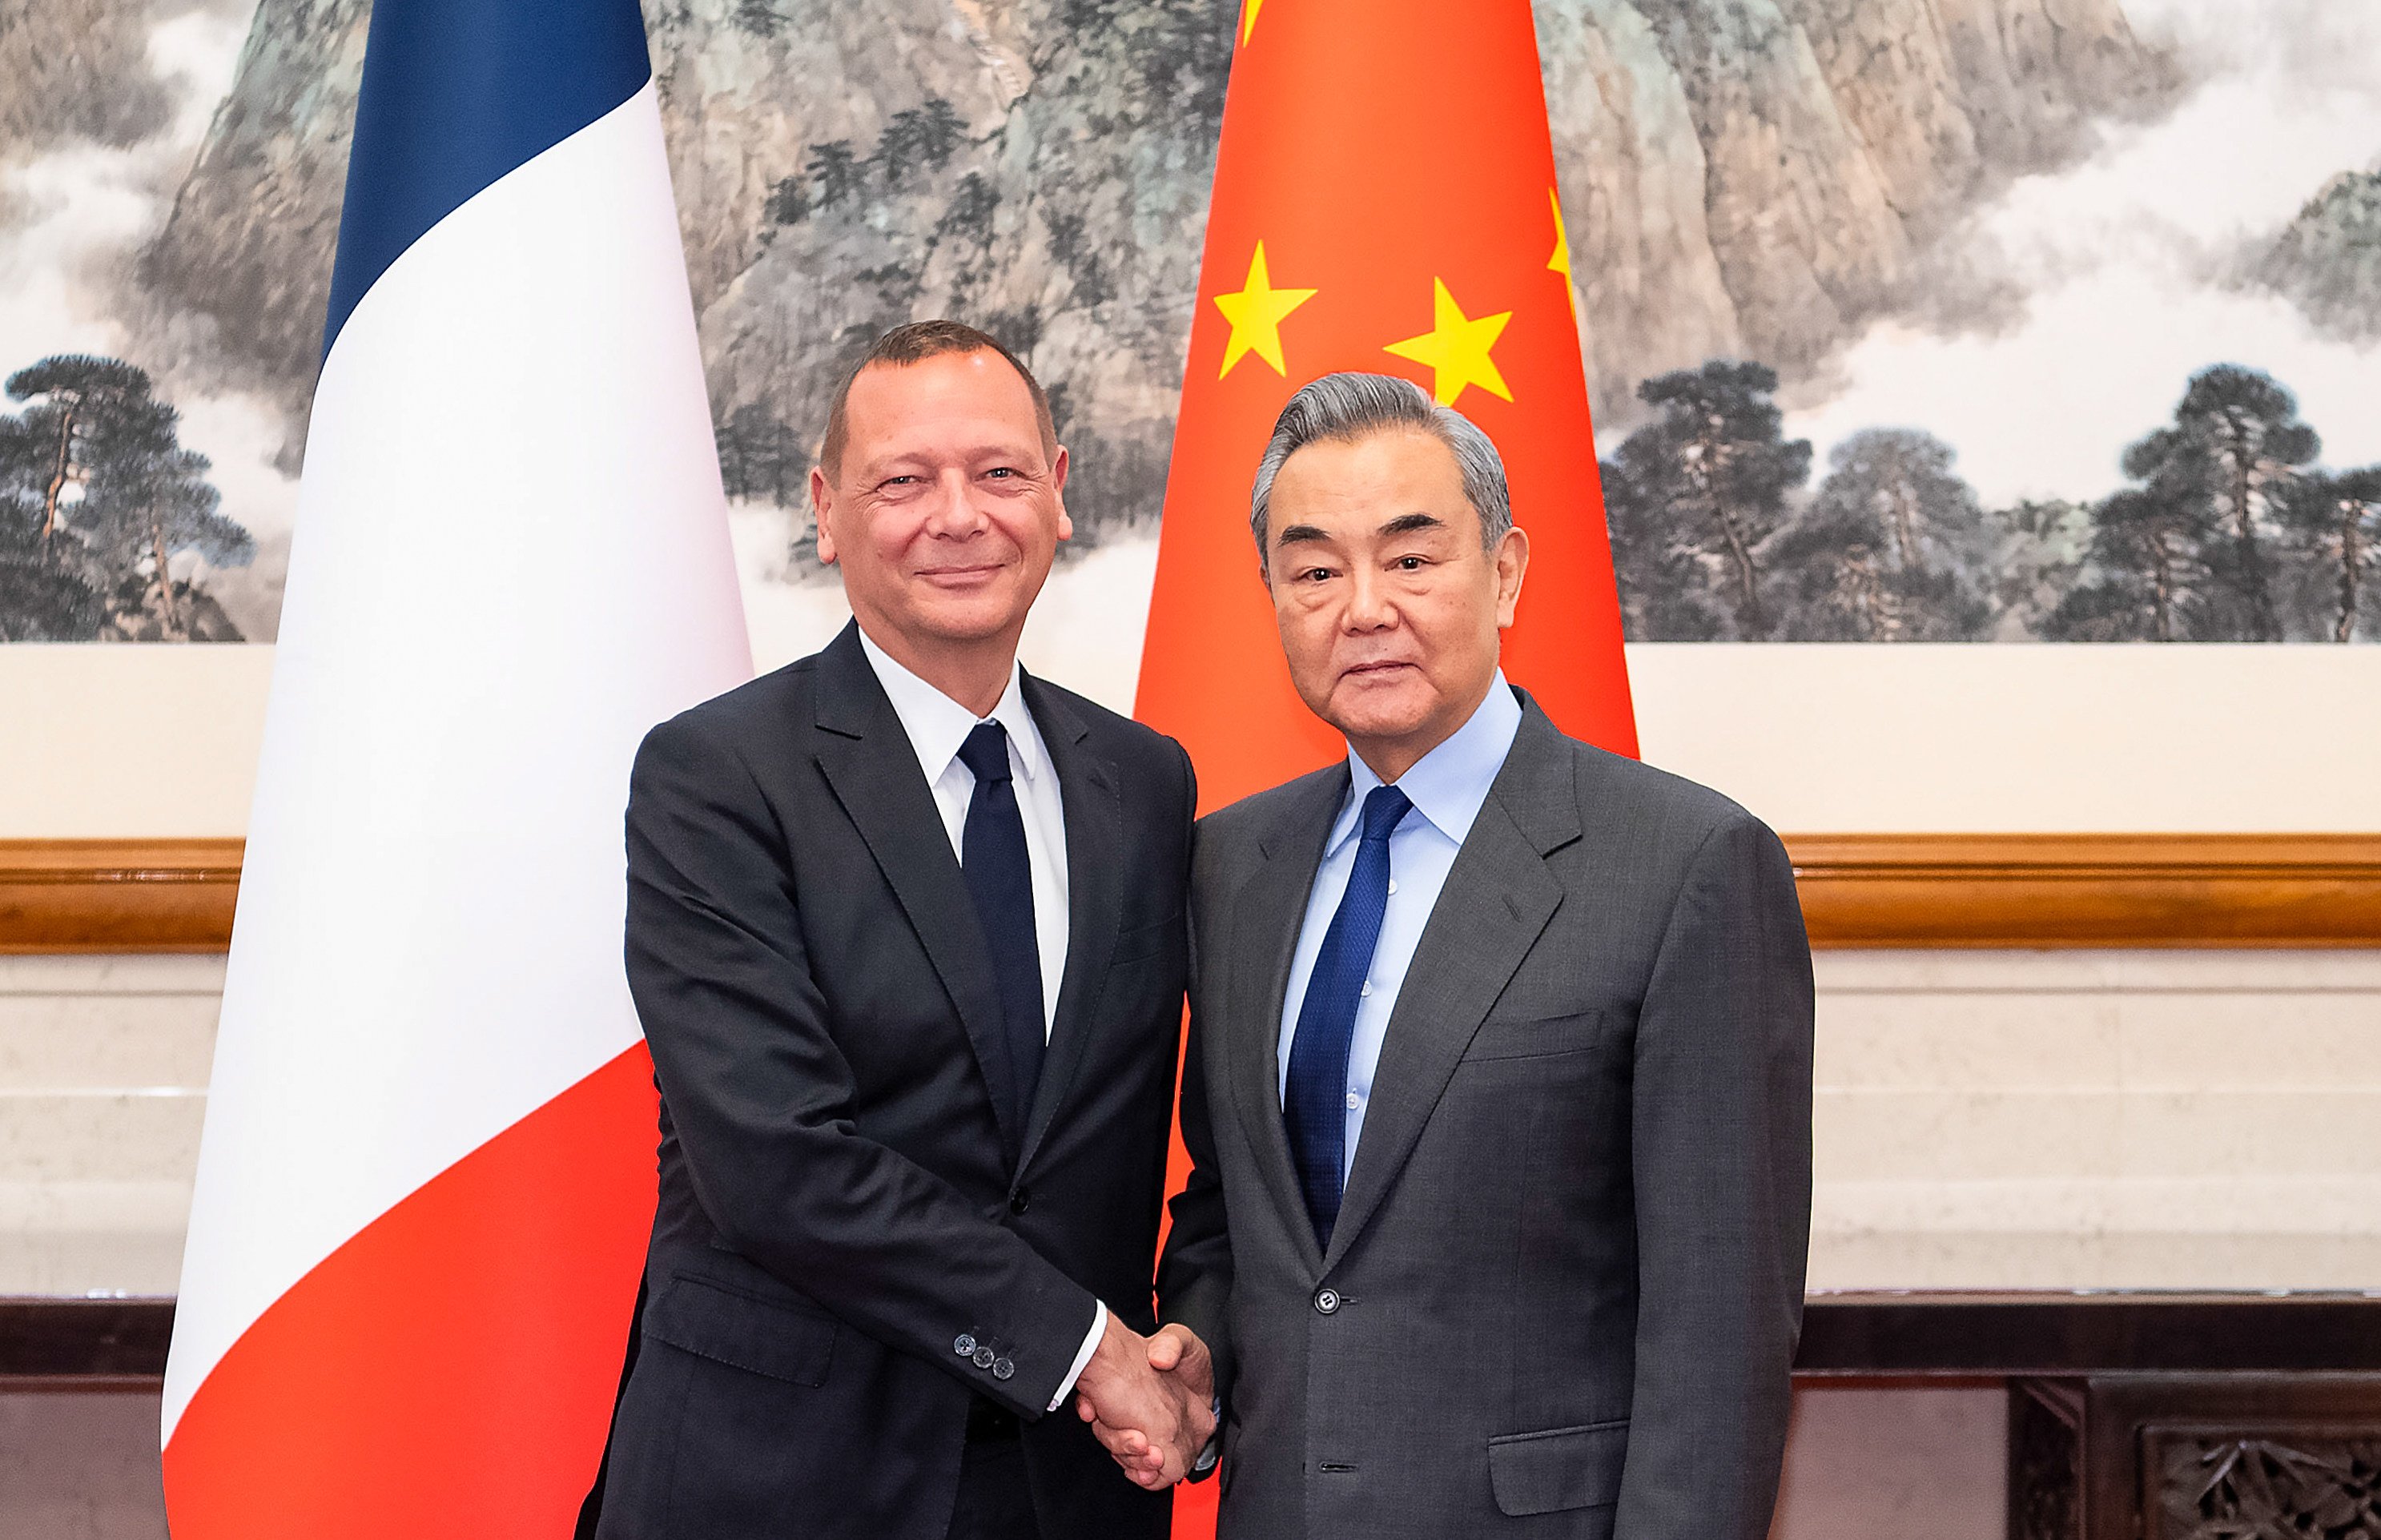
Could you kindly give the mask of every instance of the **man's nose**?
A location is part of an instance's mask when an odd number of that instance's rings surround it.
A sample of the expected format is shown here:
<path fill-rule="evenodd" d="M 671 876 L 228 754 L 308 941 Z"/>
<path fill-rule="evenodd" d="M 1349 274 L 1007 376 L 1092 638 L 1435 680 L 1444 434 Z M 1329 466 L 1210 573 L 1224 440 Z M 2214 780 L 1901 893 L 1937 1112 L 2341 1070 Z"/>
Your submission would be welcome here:
<path fill-rule="evenodd" d="M 963 469 L 953 468 L 935 477 L 927 515 L 928 532 L 945 538 L 967 538 L 988 527 L 990 519 L 977 503 L 971 481 Z"/>
<path fill-rule="evenodd" d="M 1380 575 L 1360 565 L 1353 570 L 1347 605 L 1342 617 L 1342 626 L 1350 632 L 1368 632 L 1395 627 L 1400 620 L 1394 595 Z"/>

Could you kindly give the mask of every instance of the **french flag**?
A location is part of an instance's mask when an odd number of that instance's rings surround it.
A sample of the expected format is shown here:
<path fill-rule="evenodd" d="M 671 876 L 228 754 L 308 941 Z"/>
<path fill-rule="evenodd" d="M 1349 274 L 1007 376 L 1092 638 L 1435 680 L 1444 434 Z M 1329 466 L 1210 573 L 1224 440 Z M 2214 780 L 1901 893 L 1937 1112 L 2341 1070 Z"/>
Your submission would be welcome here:
<path fill-rule="evenodd" d="M 378 1539 L 567 1534 L 602 1451 L 653 1201 L 656 1117 L 649 1064 L 621 968 L 622 811 L 632 752 L 650 726 L 751 673 L 652 71 L 637 0 L 379 0 L 373 15 L 163 1411 L 165 1492 L 177 1540 Z"/>

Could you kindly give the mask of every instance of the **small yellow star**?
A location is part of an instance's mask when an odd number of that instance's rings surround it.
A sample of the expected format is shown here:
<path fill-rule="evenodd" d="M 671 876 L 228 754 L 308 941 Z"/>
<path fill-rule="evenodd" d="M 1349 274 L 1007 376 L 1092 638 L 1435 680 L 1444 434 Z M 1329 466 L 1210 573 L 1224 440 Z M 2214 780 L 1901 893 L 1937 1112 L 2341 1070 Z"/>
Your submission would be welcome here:
<path fill-rule="evenodd" d="M 1466 386 L 1476 385 L 1508 402 L 1513 398 L 1490 352 L 1513 313 L 1508 312 L 1474 320 L 1465 316 L 1442 279 L 1435 279 L 1435 330 L 1386 347 L 1387 353 L 1432 367 L 1435 373 L 1435 397 L 1443 405 L 1453 405 Z"/>
<path fill-rule="evenodd" d="M 1264 0 L 1244 0 L 1239 38 L 1240 46 L 1246 47 Z"/>
<path fill-rule="evenodd" d="M 1219 377 L 1227 376 L 1237 362 L 1252 350 L 1286 379 L 1287 372 L 1280 334 L 1281 321 L 1319 292 L 1313 288 L 1276 288 L 1271 286 L 1263 241 L 1257 242 L 1244 287 L 1239 292 L 1215 296 L 1215 302 L 1232 326 Z"/>
<path fill-rule="evenodd" d="M 1568 239 L 1557 194 L 1550 188 L 1549 196 L 1554 219 L 1556 242 L 1554 251 L 1546 265 L 1548 269 L 1560 275 L 1564 279 L 1566 294 L 1569 301 L 1575 322 L 1578 314 L 1578 299 L 1572 280 L 1572 266 Z"/>

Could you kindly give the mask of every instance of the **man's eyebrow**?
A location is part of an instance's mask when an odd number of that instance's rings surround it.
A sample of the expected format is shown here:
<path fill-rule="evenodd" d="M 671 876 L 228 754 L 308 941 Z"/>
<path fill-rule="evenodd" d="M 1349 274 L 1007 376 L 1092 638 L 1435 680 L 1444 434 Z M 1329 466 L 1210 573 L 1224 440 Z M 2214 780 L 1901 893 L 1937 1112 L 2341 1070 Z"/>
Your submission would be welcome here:
<path fill-rule="evenodd" d="M 861 462 L 858 467 L 858 478 L 863 482 L 872 482 L 897 474 L 910 473 L 928 464 L 927 458 L 914 451 L 899 450 Z"/>
<path fill-rule="evenodd" d="M 858 462 L 858 473 L 863 482 L 872 482 L 900 474 L 932 473 L 938 466 L 935 455 L 921 449 L 896 449 L 875 458 Z M 1037 455 L 1016 442 L 997 443 L 980 443 L 960 452 L 959 461 L 971 467 L 993 460 L 1021 468 L 1031 467 Z M 1047 475 L 1049 468 L 1045 458 L 1037 473 Z"/>
<path fill-rule="evenodd" d="M 1384 535 L 1394 536 L 1431 529 L 1443 529 L 1447 527 L 1445 521 L 1426 512 L 1412 512 L 1394 518 L 1382 525 L 1379 532 Z"/>
<path fill-rule="evenodd" d="M 1329 537 L 1323 530 L 1315 526 L 1301 524 L 1293 524 L 1283 528 L 1276 538 L 1276 545 L 1285 545 L 1296 543 L 1328 543 Z"/>
<path fill-rule="evenodd" d="M 964 458 L 971 462 L 987 459 L 1004 459 L 1028 462 L 1038 458 L 1046 459 L 1051 457 L 1044 455 L 1038 443 L 1020 440 L 983 441 L 965 453 Z"/>

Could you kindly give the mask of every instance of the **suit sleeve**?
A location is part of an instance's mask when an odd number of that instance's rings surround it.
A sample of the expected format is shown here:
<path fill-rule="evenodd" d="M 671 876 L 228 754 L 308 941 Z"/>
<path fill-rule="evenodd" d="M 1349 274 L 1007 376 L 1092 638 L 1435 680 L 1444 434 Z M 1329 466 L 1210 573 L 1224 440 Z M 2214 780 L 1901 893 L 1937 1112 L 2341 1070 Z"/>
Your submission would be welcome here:
<path fill-rule="evenodd" d="M 1211 861 L 1209 822 L 1195 829 L 1190 935 L 1190 1015 L 1179 1106 L 1179 1131 L 1191 1165 L 1186 1187 L 1169 1202 L 1170 1226 L 1157 1277 L 1160 1321 L 1187 1326 L 1207 1345 L 1214 1359 L 1218 1401 L 1227 1402 L 1235 1362 L 1226 1315 L 1233 1280 L 1233 1263 L 1220 1169 L 1217 1163 L 1209 1082 L 1214 1026 L 1203 1006 L 1209 996 L 1202 984 L 1203 970 L 1221 963 L 1211 956 L 1218 916 L 1203 899 L 1213 886 L 1208 870 L 1221 863 Z"/>
<path fill-rule="evenodd" d="M 743 762 L 681 718 L 649 734 L 634 766 L 627 821 L 629 882 L 626 970 L 696 1196 L 728 1245 L 878 1340 L 934 1363 L 1029 1419 L 1044 1415 L 1098 1310 L 1093 1296 L 938 1176 L 855 1131 L 852 1072 L 832 1036 L 804 948 L 782 833 Z M 997 1378 L 953 1351 L 964 1334 L 1015 1365 L 1009 1378 Z"/>
<path fill-rule="evenodd" d="M 1793 1356 L 1801 1313 L 1810 1214 L 1813 987 L 1808 948 L 1788 856 L 1771 831 L 1742 813 L 1709 834 L 1691 862 L 1653 969 L 1637 1030 L 1631 1133 L 1640 1289 L 1631 1424 L 1615 1534 L 1621 1540 L 1762 1540 L 1768 1533 L 1782 1463 Z"/>

